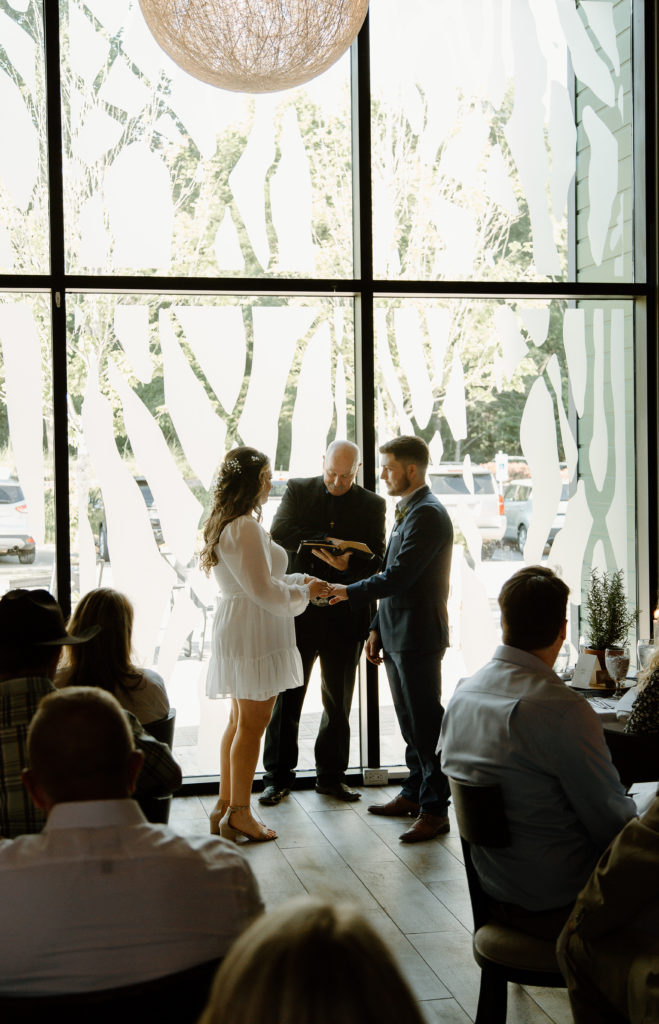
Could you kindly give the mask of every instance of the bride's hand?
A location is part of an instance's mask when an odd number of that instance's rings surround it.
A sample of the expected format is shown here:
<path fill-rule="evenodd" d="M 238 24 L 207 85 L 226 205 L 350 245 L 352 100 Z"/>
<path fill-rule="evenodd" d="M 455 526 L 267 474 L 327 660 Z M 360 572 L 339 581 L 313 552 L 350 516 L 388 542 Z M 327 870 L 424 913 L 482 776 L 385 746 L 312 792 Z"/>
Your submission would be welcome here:
<path fill-rule="evenodd" d="M 305 581 L 309 583 L 309 593 L 310 599 L 314 599 L 318 597 L 323 597 L 328 596 L 328 592 L 329 590 L 328 585 L 325 581 L 310 577 Z"/>

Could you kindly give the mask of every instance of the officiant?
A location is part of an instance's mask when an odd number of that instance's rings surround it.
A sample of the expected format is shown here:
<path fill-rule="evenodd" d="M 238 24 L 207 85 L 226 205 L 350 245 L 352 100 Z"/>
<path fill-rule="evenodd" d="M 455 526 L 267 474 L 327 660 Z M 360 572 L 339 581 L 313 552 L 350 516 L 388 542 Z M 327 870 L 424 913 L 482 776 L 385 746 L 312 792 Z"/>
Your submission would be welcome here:
<path fill-rule="evenodd" d="M 350 803 L 362 795 L 345 784 L 345 772 L 348 766 L 350 735 L 349 719 L 357 667 L 371 619 L 368 606 L 352 612 L 347 602 L 330 607 L 326 599 L 316 599 L 295 621 L 296 641 L 303 663 L 304 685 L 279 694 L 266 734 L 264 748 L 265 788 L 259 802 L 274 806 L 291 791 L 298 759 L 298 729 L 307 686 L 316 658 L 320 663 L 323 712 L 315 745 L 316 791 Z M 321 576 L 331 583 L 354 583 L 380 570 L 385 548 L 385 499 L 355 483 L 361 463 L 359 447 L 346 439 L 331 442 L 323 459 L 323 474 L 318 477 L 290 479 L 272 525 L 272 538 L 289 552 L 289 571 Z M 367 545 L 374 557 L 367 558 L 360 552 L 345 550 L 340 553 L 303 543 L 310 541 L 339 543 L 354 541 Z"/>

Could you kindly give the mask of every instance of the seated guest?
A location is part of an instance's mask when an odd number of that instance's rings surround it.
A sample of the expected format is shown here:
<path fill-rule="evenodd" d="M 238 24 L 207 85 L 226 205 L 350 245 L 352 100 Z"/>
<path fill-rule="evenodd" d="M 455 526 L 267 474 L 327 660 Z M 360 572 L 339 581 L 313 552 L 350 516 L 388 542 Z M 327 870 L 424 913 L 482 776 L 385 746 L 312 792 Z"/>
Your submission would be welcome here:
<path fill-rule="evenodd" d="M 647 667 L 638 674 L 638 692 L 628 719 L 625 724 L 624 732 L 636 734 L 644 733 L 649 734 L 659 733 L 659 650 L 657 650 L 652 657 Z"/>
<path fill-rule="evenodd" d="M 90 591 L 81 598 L 69 622 L 69 628 L 74 634 L 96 625 L 101 629 L 86 645 L 71 647 L 63 656 L 64 665 L 59 668 L 55 680 L 56 688 L 68 685 L 88 685 L 91 681 L 114 695 L 123 708 L 133 713 L 143 725 L 167 716 L 169 709 L 169 703 L 163 679 L 156 671 L 136 667 L 131 661 L 132 649 L 133 607 L 125 595 L 110 588 L 101 588 Z"/>
<path fill-rule="evenodd" d="M 4 837 L 40 831 L 45 820 L 44 814 L 29 801 L 21 780 L 21 772 L 26 763 L 26 740 L 29 723 L 42 697 L 53 690 L 53 682 L 62 646 L 84 644 L 98 631 L 98 627 L 75 636 L 67 632 L 60 607 L 50 593 L 42 589 L 32 590 L 17 589 L 8 591 L 0 600 L 0 835 Z"/>
<path fill-rule="evenodd" d="M 573 1018 L 576 1024 L 638 1024 L 659 1020 L 659 798 L 641 818 L 630 821 L 614 840 L 600 860 L 585 887 L 578 896 L 574 909 L 558 940 L 557 954 L 561 970 L 567 982 Z"/>
<path fill-rule="evenodd" d="M 303 897 L 288 902 L 260 918 L 246 930 L 231 949 L 217 975 L 208 1005 L 198 1024 L 336 1024 L 422 1024 L 422 1016 L 416 1001 L 387 947 L 372 926 L 359 911 L 349 906 Z"/>
<path fill-rule="evenodd" d="M 157 978 L 223 957 L 235 937 L 263 909 L 252 871 L 235 846 L 210 838 L 188 841 L 162 825 L 147 824 L 136 802 L 130 799 L 144 756 L 136 751 L 126 717 L 115 698 L 98 688 L 72 687 L 44 696 L 30 725 L 27 744 L 29 767 L 24 774 L 25 786 L 36 805 L 48 815 L 43 833 L 0 842 L 0 902 L 3 924 L 0 942 L 0 993 L 18 995 L 70 993 L 109 989 Z"/>
<path fill-rule="evenodd" d="M 506 848 L 472 847 L 473 861 L 483 887 L 491 899 L 493 914 L 504 922 L 539 937 L 554 938 L 562 927 L 577 895 L 606 846 L 636 812 L 634 801 L 628 798 L 613 765 L 596 714 L 585 698 L 565 685 L 551 669 L 566 636 L 567 585 L 545 566 L 530 566 L 516 573 L 504 584 L 499 597 L 504 642 L 487 665 L 459 684 L 444 716 L 440 740 L 442 769 L 449 777 L 479 785 L 500 785 L 512 843 Z"/>
<path fill-rule="evenodd" d="M 47 590 L 17 590 L 8 591 L 0 600 L 0 836 L 9 837 L 41 830 L 45 820 L 44 814 L 32 805 L 21 784 L 21 772 L 26 763 L 25 748 L 27 729 L 41 697 L 53 690 L 53 683 L 62 647 L 87 643 L 96 635 L 99 626 L 90 626 L 74 636 L 66 630 L 60 605 Z M 165 796 L 180 786 L 181 772 L 168 747 L 146 733 L 132 714 L 126 712 L 136 745 L 145 753 L 145 764 L 136 793 L 137 797 Z"/>

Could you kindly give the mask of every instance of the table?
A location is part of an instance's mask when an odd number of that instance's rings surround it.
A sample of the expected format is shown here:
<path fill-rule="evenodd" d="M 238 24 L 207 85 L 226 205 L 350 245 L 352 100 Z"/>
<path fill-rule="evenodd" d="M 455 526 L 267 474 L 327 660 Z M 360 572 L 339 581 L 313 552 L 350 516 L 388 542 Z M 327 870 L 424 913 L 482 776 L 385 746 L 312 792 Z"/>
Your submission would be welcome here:
<path fill-rule="evenodd" d="M 616 699 L 597 695 L 596 691 L 591 695 L 582 694 L 589 702 L 598 716 L 601 723 L 610 729 L 622 731 L 637 695 L 637 688 L 635 685 L 630 687 L 622 698 Z"/>

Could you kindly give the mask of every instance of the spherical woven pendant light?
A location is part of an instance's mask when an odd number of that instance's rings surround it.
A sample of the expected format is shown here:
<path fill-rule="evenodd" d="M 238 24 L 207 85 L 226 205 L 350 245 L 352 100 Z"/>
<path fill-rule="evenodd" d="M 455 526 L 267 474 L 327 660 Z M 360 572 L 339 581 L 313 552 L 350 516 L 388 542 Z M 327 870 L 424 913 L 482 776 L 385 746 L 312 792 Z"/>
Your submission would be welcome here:
<path fill-rule="evenodd" d="M 346 51 L 358 34 L 367 13 L 368 0 L 139 0 L 148 27 L 163 50 L 184 70 L 201 80 L 227 90 L 254 93 L 274 92 L 302 84 L 324 72 Z"/>

